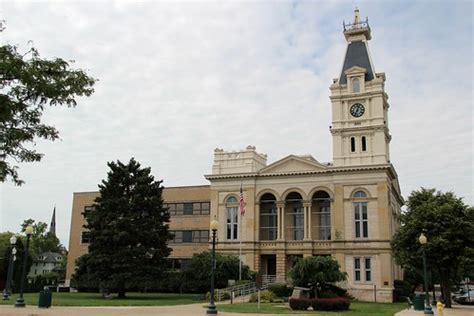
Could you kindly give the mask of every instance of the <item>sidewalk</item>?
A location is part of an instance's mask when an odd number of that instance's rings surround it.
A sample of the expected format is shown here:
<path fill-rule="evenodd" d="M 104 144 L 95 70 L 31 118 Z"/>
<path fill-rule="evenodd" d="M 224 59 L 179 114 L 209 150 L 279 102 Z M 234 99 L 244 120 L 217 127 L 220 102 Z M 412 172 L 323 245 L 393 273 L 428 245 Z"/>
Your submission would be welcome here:
<path fill-rule="evenodd" d="M 443 316 L 474 316 L 474 306 L 472 305 L 459 305 L 455 304 L 452 308 L 445 308 L 444 307 Z M 395 314 L 395 316 L 422 316 L 424 315 L 423 311 L 416 311 L 413 309 L 409 309 L 411 310 L 406 309 Z M 436 308 L 434 307 L 433 309 L 434 315 L 438 315 Z"/>
<path fill-rule="evenodd" d="M 62 307 L 54 306 L 48 309 L 41 309 L 34 306 L 30 306 L 25 308 L 17 308 L 10 306 L 0 305 L 0 316 L 16 316 L 20 315 L 25 316 L 116 316 L 136 316 L 134 315 L 154 316 L 158 315 L 163 316 L 205 316 L 207 305 L 202 303 L 199 304 L 181 305 L 174 306 L 152 307 L 130 307 L 124 306 L 102 307 Z M 228 316 L 237 315 L 233 313 L 228 313 L 219 311 L 218 315 Z M 263 314 L 247 314 L 246 312 L 245 316 L 260 316 Z"/>

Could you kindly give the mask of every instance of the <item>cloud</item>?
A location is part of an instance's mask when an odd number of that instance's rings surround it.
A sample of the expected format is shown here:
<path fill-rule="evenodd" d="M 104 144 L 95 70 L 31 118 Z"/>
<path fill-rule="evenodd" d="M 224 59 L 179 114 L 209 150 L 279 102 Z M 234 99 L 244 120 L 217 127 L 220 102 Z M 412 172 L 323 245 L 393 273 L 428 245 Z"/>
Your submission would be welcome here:
<path fill-rule="evenodd" d="M 352 19 L 352 8 L 342 1 L 294 2 L 185 2 L 173 3 L 146 1 L 136 2 L 124 1 L 28 2 L 6 1 L 2 7 L 2 18 L 7 19 L 8 27 L 2 34 L 3 43 L 17 44 L 24 49 L 31 38 L 43 57 L 59 57 L 76 60 L 75 64 L 100 80 L 92 97 L 81 99 L 77 108 L 50 108 L 43 118 L 60 129 L 62 141 L 53 143 L 38 142 L 38 149 L 47 155 L 41 163 L 21 165 L 20 173 L 27 184 L 18 188 L 8 183 L 2 185 L 0 230 L 17 230 L 22 220 L 30 217 L 49 223 L 53 205 L 57 204 L 58 234 L 67 245 L 73 191 L 93 191 L 107 172 L 106 161 L 136 157 L 144 166 L 151 166 L 156 177 L 164 180 L 164 186 L 205 184 L 204 174 L 210 173 L 214 147 L 236 150 L 255 144 L 259 152 L 268 153 L 270 163 L 290 154 L 311 154 L 321 161 L 332 161 L 331 136 L 327 127 L 331 125 L 329 89 L 333 78 L 339 77 L 345 50 L 341 21 Z M 359 6 L 363 16 L 369 15 L 373 38 L 369 44 L 376 71 L 386 71 L 390 108 L 390 128 L 393 138 L 391 146 L 392 160 L 399 174 L 402 191 L 405 196 L 422 185 L 455 192 L 472 204 L 472 28 L 472 4 L 465 2 L 386 2 L 362 1 Z"/>

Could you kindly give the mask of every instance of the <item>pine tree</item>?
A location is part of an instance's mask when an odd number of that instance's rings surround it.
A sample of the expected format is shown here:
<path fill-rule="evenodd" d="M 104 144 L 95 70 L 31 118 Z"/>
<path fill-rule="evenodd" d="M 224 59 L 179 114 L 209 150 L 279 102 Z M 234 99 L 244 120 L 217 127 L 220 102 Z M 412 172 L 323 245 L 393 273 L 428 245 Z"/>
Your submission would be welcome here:
<path fill-rule="evenodd" d="M 84 227 L 90 231 L 91 242 L 89 246 L 89 253 L 78 259 L 78 268 L 72 280 L 78 287 L 99 288 L 104 292 L 117 292 L 119 297 L 124 297 L 127 290 L 143 286 L 151 279 L 157 279 L 161 277 L 166 268 L 166 259 L 172 250 L 166 246 L 171 236 L 168 229 L 169 214 L 163 207 L 161 181 L 155 181 L 150 168 L 141 168 L 140 164 L 132 158 L 128 164 L 124 164 L 119 161 L 107 163 L 110 168 L 106 179 L 99 185 L 100 195 L 95 201 L 94 211 L 83 214 L 88 222 Z"/>

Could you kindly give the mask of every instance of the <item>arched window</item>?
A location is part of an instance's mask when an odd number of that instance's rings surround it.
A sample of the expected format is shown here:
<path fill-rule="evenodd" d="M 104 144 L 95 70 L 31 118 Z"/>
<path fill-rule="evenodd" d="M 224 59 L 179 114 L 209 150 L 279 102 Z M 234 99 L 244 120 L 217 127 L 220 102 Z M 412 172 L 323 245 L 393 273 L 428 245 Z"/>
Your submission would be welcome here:
<path fill-rule="evenodd" d="M 227 240 L 237 240 L 238 238 L 238 206 L 239 206 L 237 198 L 233 196 L 230 196 L 226 201 L 226 226 L 227 232 L 226 236 Z"/>
<path fill-rule="evenodd" d="M 304 211 L 303 207 L 302 198 L 300 194 L 296 192 L 293 192 L 287 195 L 285 206 L 285 222 L 287 223 L 288 235 L 286 235 L 287 239 L 294 240 L 303 240 L 304 236 Z"/>
<path fill-rule="evenodd" d="M 366 198 L 367 196 L 367 194 L 363 191 L 356 191 L 353 195 L 354 198 Z"/>
<path fill-rule="evenodd" d="M 359 93 L 360 91 L 360 82 L 358 78 L 354 78 L 353 80 L 352 78 L 352 92 L 355 93 Z"/>
<path fill-rule="evenodd" d="M 363 191 L 359 190 L 354 193 L 353 197 L 359 200 L 353 203 L 354 207 L 354 214 L 355 234 L 355 238 L 368 238 L 368 201 L 360 201 L 360 199 L 367 199 L 367 194 Z"/>
<path fill-rule="evenodd" d="M 351 137 L 350 139 L 351 145 L 351 152 L 355 152 L 356 150 L 356 146 L 355 137 Z"/>
<path fill-rule="evenodd" d="M 260 240 L 277 240 L 277 219 L 278 217 L 276 203 L 276 199 L 274 195 L 270 193 L 266 193 L 261 197 L 260 202 Z"/>
<path fill-rule="evenodd" d="M 367 151 L 367 145 L 366 136 L 362 136 L 361 139 L 361 147 L 363 152 Z"/>
<path fill-rule="evenodd" d="M 312 239 L 319 240 L 331 240 L 331 218 L 330 201 L 330 197 L 328 193 L 324 191 L 318 191 L 313 195 L 312 202 L 312 214 L 311 218 L 312 224 Z"/>

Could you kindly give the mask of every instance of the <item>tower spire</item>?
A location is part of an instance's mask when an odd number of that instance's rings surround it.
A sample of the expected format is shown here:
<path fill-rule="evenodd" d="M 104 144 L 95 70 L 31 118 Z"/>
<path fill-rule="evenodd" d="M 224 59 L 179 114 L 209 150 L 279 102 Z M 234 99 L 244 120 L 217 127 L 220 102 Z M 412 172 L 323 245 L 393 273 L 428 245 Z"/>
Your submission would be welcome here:
<path fill-rule="evenodd" d="M 55 236 L 56 236 L 56 206 L 54 206 L 52 218 L 51 220 L 49 232 Z"/>

